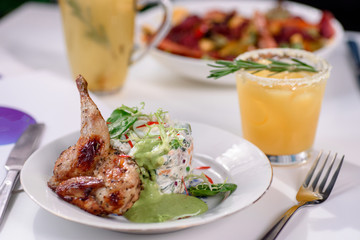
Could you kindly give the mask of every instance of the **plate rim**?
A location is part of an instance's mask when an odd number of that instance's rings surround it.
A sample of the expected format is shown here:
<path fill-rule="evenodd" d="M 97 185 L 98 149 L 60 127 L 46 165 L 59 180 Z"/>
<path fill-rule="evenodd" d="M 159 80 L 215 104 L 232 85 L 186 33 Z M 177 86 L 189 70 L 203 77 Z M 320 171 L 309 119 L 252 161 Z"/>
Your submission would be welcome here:
<path fill-rule="evenodd" d="M 23 167 L 24 171 L 21 171 L 20 176 L 21 183 L 26 194 L 40 207 L 52 214 L 67 220 L 89 226 L 121 232 L 128 233 L 147 234 L 171 232 L 208 223 L 228 216 L 245 209 L 255 203 L 264 196 L 264 195 L 269 189 L 273 180 L 273 169 L 269 160 L 266 156 L 260 149 L 250 142 L 235 134 L 217 127 L 207 124 L 195 122 L 190 122 L 191 126 L 201 126 L 207 128 L 213 128 L 226 134 L 230 134 L 237 138 L 242 142 L 253 148 L 264 157 L 263 161 L 266 163 L 270 170 L 267 185 L 262 191 L 262 193 L 250 202 L 250 201 L 244 206 L 223 214 L 217 214 L 199 219 L 196 217 L 173 221 L 169 221 L 161 223 L 135 223 L 129 222 L 122 227 L 123 223 L 121 222 L 116 226 L 108 225 L 104 224 L 98 225 L 80 219 L 76 219 L 63 213 L 59 213 L 47 205 L 43 203 L 35 196 L 31 192 L 28 187 L 28 183 L 25 183 L 24 179 L 28 176 L 27 169 L 37 155 L 49 148 L 59 141 L 79 136 L 79 131 L 72 132 L 56 139 L 46 144 L 33 153 L 30 157 L 28 161 L 26 161 Z M 81 214 L 85 214 L 91 218 L 93 217 L 100 221 L 106 221 L 106 218 L 100 218 L 97 216 L 92 215 L 62 200 L 59 200 L 65 204 L 69 204 L 68 207 L 77 209 Z M 58 196 L 49 189 L 45 189 L 51 191 L 55 198 Z M 197 153 L 194 150 L 194 155 Z M 46 195 L 49 193 L 43 193 Z"/>

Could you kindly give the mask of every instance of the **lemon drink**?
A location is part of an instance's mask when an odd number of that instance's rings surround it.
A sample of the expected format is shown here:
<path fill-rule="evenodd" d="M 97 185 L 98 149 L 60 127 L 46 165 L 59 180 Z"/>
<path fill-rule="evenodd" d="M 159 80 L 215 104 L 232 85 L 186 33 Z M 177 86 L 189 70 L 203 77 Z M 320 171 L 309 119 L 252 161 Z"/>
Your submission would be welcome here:
<path fill-rule="evenodd" d="M 326 84 L 331 68 L 326 61 L 312 53 L 301 50 L 275 48 L 250 51 L 241 55 L 236 59 L 241 62 L 233 70 L 229 64 L 226 68 L 227 72 L 222 69 L 222 74 L 236 71 L 236 79 L 243 134 L 244 138 L 256 145 L 267 154 L 273 165 L 285 165 L 298 163 L 306 161 L 308 157 L 314 142 L 320 110 Z M 219 72 L 214 75 L 218 76 Z"/>
<path fill-rule="evenodd" d="M 125 81 L 130 58 L 133 48 L 133 44 L 135 13 L 135 0 L 124 0 L 120 1 L 114 0 L 59 0 L 59 5 L 61 10 L 68 56 L 74 77 L 80 74 L 84 75 L 88 81 L 89 86 L 89 90 L 96 92 L 105 92 L 114 91 L 122 87 Z"/>

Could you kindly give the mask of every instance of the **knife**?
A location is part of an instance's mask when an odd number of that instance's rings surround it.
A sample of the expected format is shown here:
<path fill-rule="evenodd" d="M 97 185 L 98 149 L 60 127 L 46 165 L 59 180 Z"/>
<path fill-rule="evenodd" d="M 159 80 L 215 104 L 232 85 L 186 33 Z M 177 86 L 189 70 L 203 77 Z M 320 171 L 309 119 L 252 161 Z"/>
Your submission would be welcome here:
<path fill-rule="evenodd" d="M 355 63 L 357 79 L 357 83 L 359 88 L 360 88 L 360 54 L 358 45 L 355 41 L 351 40 L 348 40 L 347 42 L 354 61 Z"/>
<path fill-rule="evenodd" d="M 10 198 L 11 193 L 18 179 L 20 171 L 23 165 L 30 155 L 38 148 L 45 125 L 40 123 L 41 124 L 33 124 L 28 126 L 28 127 L 20 137 L 17 141 L 14 147 L 11 151 L 9 156 L 6 162 L 5 167 L 7 171 L 7 174 L 4 180 L 0 186 L 0 224 L 2 223 L 8 202 Z"/>

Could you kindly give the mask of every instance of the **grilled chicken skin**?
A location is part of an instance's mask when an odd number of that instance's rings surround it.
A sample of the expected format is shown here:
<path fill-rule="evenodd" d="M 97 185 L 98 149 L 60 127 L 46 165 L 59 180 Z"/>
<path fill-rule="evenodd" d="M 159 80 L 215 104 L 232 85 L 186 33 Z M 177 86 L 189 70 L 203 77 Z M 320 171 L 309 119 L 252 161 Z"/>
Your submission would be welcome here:
<path fill-rule="evenodd" d="M 139 197 L 141 188 L 141 182 L 139 177 L 138 168 L 135 162 L 110 146 L 110 137 L 106 123 L 95 103 L 93 102 L 88 93 L 86 81 L 80 74 L 75 81 L 80 94 L 81 106 L 81 126 L 80 137 L 75 145 L 72 146 L 62 152 L 56 162 L 53 171 L 53 175 L 49 181 L 48 186 L 57 193 L 59 197 L 70 203 L 75 205 L 88 212 L 97 215 L 117 214 L 121 215 L 127 211 Z"/>

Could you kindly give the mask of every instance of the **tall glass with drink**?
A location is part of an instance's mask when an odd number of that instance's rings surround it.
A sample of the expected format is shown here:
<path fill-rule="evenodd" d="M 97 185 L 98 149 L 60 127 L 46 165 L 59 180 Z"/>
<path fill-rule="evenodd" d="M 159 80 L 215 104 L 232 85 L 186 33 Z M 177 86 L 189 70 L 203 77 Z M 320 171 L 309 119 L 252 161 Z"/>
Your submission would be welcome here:
<path fill-rule="evenodd" d="M 171 18 L 171 5 L 169 0 L 82 0 L 59 0 L 68 55 L 71 69 L 75 79 L 78 74 L 82 75 L 87 79 L 89 86 L 89 90 L 96 92 L 102 92 L 106 93 L 117 90 L 123 86 L 126 78 L 128 66 L 137 60 L 134 56 L 137 58 L 144 55 L 149 49 L 157 44 L 163 37 L 170 26 Z M 164 21 L 153 40 L 143 52 L 134 55 L 134 33 L 136 12 L 139 4 L 146 4 L 149 3 L 159 3 L 164 9 Z"/>

